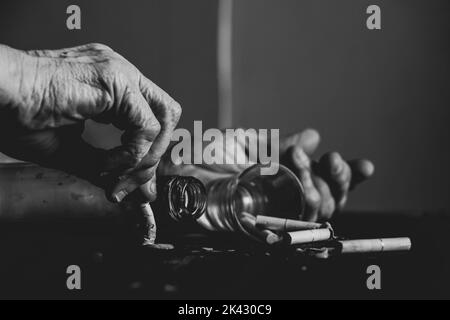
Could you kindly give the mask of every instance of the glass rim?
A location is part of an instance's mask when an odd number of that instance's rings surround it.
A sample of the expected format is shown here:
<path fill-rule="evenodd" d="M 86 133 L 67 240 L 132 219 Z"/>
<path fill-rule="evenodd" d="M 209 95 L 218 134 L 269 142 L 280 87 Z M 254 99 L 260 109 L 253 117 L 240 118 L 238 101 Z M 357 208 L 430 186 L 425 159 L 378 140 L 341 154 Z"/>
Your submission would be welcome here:
<path fill-rule="evenodd" d="M 274 176 L 280 174 L 281 169 L 285 175 L 286 173 L 292 180 L 296 182 L 295 185 L 298 187 L 299 195 L 301 198 L 301 206 L 300 210 L 301 214 L 297 217 L 300 219 L 304 216 L 305 208 L 305 196 L 304 187 L 300 180 L 293 171 L 283 164 L 279 164 L 279 168 L 278 172 Z M 254 164 L 243 171 L 236 176 L 234 180 L 233 187 L 233 193 L 237 188 L 241 179 L 250 171 L 254 170 L 256 168 L 262 168 L 266 166 L 263 164 Z M 237 213 L 233 205 L 232 209 L 233 219 L 235 225 L 248 236 L 257 240 L 260 240 L 250 232 L 246 228 L 240 221 L 237 215 Z"/>

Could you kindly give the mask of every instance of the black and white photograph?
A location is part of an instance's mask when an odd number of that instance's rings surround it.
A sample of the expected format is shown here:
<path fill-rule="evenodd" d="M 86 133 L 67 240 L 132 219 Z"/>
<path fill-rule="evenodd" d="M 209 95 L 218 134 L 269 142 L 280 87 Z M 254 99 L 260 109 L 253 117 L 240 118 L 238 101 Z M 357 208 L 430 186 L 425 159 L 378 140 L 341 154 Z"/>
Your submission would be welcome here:
<path fill-rule="evenodd" d="M 298 309 L 297 300 L 450 300 L 450 2 L 446 0 L 122 0 L 1 0 L 0 5 L 0 300 L 153 300 L 164 315 L 190 319 L 229 317 L 271 317 Z"/>

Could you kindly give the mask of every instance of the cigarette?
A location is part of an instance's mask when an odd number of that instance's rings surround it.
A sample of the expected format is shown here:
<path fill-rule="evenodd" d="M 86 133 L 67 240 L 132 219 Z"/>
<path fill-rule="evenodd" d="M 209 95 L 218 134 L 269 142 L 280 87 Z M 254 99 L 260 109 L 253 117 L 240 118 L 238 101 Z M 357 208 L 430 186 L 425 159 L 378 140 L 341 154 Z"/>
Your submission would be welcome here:
<path fill-rule="evenodd" d="M 275 233 L 269 230 L 265 229 L 260 229 L 256 228 L 256 219 L 253 215 L 245 213 L 242 213 L 241 218 L 240 216 L 240 221 L 248 230 L 250 232 L 257 237 L 257 238 L 270 245 L 275 245 L 273 244 L 279 243 L 283 241 L 283 237 L 278 235 Z"/>
<path fill-rule="evenodd" d="M 144 203 L 140 206 L 143 220 L 144 239 L 143 244 L 143 245 L 150 244 L 155 244 L 156 238 L 157 229 L 153 211 L 149 203 Z"/>
<path fill-rule="evenodd" d="M 331 239 L 333 235 L 331 228 L 324 228 L 320 229 L 308 230 L 301 231 L 289 232 L 287 233 L 288 237 L 288 243 L 292 245 L 310 243 L 314 242 L 325 241 Z"/>
<path fill-rule="evenodd" d="M 264 238 L 266 243 L 270 245 L 274 245 L 275 244 L 280 243 L 283 241 L 283 237 L 280 236 L 269 230 L 265 229 L 263 230 L 261 230 L 261 232 Z"/>
<path fill-rule="evenodd" d="M 338 241 L 342 247 L 341 252 L 342 254 L 355 253 L 387 252 L 400 251 L 407 251 L 411 250 L 412 244 L 410 238 L 402 237 L 404 238 L 396 238 L 374 239 L 356 240 Z"/>
<path fill-rule="evenodd" d="M 286 219 L 267 216 L 258 215 L 256 218 L 256 226 L 261 228 L 268 229 L 274 231 L 279 231 L 284 232 L 305 230 L 318 229 L 322 227 L 322 225 L 317 223 L 307 222 L 296 220 Z"/>

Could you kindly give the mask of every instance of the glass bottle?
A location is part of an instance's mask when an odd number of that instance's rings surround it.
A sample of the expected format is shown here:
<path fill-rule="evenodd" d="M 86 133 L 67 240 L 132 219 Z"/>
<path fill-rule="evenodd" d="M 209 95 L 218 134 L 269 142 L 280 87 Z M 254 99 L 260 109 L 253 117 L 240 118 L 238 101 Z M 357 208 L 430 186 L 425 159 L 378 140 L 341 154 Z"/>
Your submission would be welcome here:
<path fill-rule="evenodd" d="M 195 178 L 190 176 L 160 176 L 157 180 L 157 191 L 158 197 L 156 201 L 151 204 L 154 212 L 157 226 L 160 233 L 169 234 L 191 231 L 202 231 L 196 220 L 206 213 L 207 201 L 207 192 L 205 187 L 202 182 Z"/>

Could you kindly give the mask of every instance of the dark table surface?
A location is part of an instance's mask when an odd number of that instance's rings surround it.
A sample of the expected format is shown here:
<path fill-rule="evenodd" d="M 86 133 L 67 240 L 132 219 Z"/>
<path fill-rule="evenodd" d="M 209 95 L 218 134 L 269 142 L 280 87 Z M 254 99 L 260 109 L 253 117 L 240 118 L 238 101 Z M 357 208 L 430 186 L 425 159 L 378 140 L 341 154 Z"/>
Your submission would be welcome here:
<path fill-rule="evenodd" d="M 257 246 L 241 245 L 238 240 L 228 236 L 182 237 L 176 240 L 176 249 L 172 251 L 156 251 L 136 246 L 132 237 L 124 237 L 122 229 L 116 226 L 106 228 L 103 222 L 78 223 L 37 223 L 0 225 L 0 298 L 132 298 L 203 299 L 279 299 L 348 298 L 367 299 L 402 298 L 450 298 L 450 263 L 447 234 L 450 230 L 450 215 L 443 212 L 406 214 L 348 213 L 339 215 L 332 223 L 338 235 L 353 239 L 407 236 L 412 238 L 413 250 L 407 253 L 389 253 L 370 255 L 339 256 L 324 260 L 306 256 L 291 251 L 273 250 Z M 70 265 L 79 265 L 82 271 L 82 291 L 69 291 L 66 287 L 66 268 Z M 378 265 L 381 270 L 381 290 L 367 290 L 367 267 L 371 265 Z"/>

